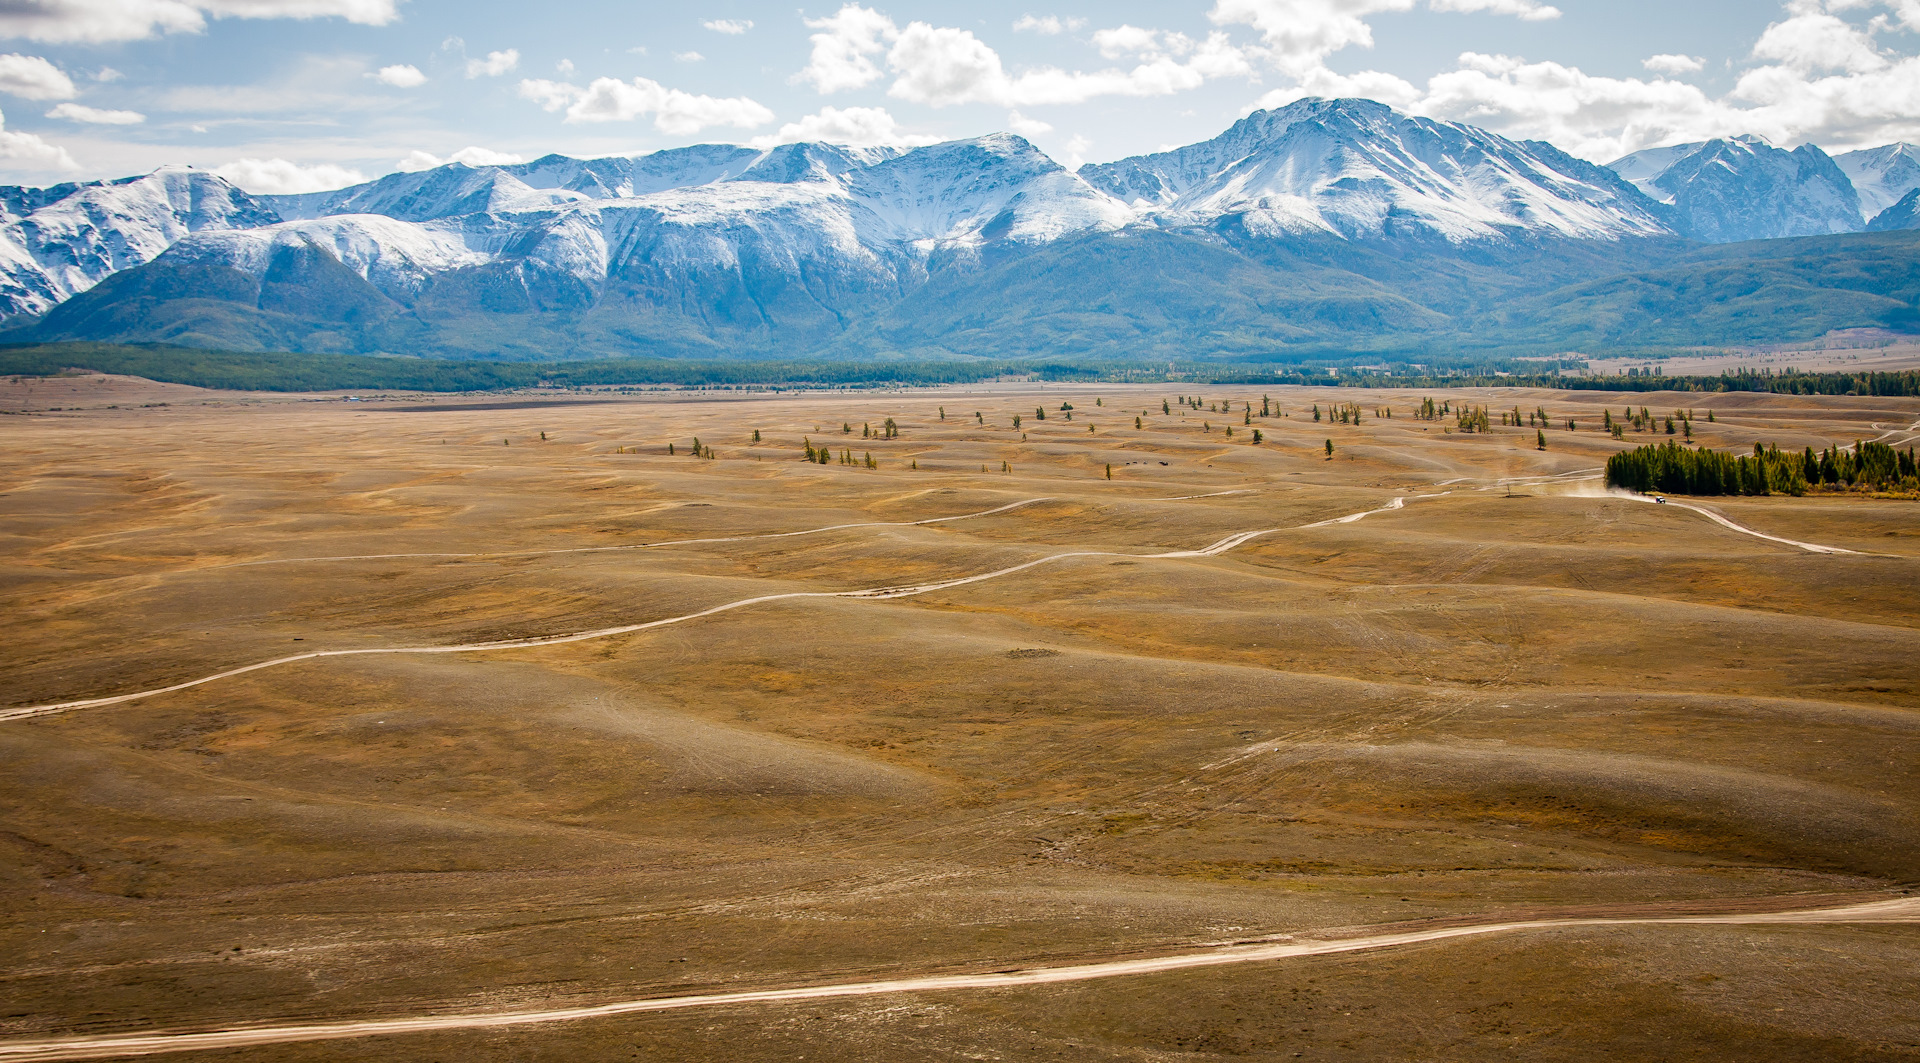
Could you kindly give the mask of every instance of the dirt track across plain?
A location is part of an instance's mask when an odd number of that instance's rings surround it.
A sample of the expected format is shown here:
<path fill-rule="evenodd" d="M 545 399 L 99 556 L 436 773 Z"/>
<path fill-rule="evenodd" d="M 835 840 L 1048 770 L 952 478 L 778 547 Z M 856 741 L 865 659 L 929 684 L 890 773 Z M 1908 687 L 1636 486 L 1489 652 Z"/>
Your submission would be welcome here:
<path fill-rule="evenodd" d="M 170 1053 L 600 1019 L 645 1013 L 733 1005 L 775 1004 L 840 998 L 998 989 L 1089 981 L 1241 964 L 1390 949 L 1409 945 L 1520 932 L 1586 927 L 1674 924 L 1741 926 L 1839 924 L 1879 925 L 1920 923 L 1920 898 L 1897 898 L 1837 908 L 1696 916 L 1539 919 L 1354 936 L 1331 940 L 1238 944 L 1170 955 L 994 973 L 949 975 L 623 1001 L 599 1005 L 516 1012 L 455 1014 L 338 1023 L 273 1026 L 191 1033 L 126 1034 L 100 1038 L 0 1043 L 0 1060 L 24 1063 L 135 1057 Z"/>

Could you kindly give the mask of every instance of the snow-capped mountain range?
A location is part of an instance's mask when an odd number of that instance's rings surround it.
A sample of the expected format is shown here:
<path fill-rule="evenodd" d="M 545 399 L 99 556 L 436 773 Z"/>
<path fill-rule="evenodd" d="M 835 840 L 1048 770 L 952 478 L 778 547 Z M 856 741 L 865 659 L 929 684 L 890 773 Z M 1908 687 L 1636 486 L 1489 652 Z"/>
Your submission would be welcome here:
<path fill-rule="evenodd" d="M 1411 117 L 1369 100 L 1309 100 L 1250 115 L 1216 138 L 1173 151 L 1068 171 L 1018 136 L 1003 134 L 907 150 L 798 144 L 763 150 L 715 144 L 587 161 L 556 155 L 519 165 L 472 167 L 456 163 L 321 194 L 252 197 L 209 172 L 178 167 L 112 182 L 0 192 L 0 317 L 25 318 L 46 313 L 133 266 L 200 281 L 139 289 L 142 300 L 181 299 L 216 276 L 226 299 L 252 300 L 263 312 L 299 271 L 334 262 L 370 289 L 353 298 L 416 312 L 463 305 L 501 312 L 589 308 L 616 297 L 652 313 L 698 314 L 703 300 L 800 309 L 840 325 L 863 300 L 896 301 L 935 275 L 1069 239 L 1152 231 L 1230 231 L 1239 238 L 1474 246 L 1505 241 L 1687 239 L 1715 242 L 1862 231 L 1920 186 L 1920 149 L 1902 144 L 1830 158 L 1811 144 L 1786 152 L 1751 136 L 1640 152 L 1602 168 L 1540 142 L 1511 140 L 1471 126 Z M 103 286 L 93 301 L 130 297 L 127 285 Z"/>

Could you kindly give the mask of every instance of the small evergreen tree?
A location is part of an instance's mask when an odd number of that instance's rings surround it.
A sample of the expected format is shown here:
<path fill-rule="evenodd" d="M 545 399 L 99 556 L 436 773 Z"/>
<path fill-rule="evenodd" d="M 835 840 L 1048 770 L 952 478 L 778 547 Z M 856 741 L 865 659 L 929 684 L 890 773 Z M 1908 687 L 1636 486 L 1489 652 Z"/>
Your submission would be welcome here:
<path fill-rule="evenodd" d="M 1334 442 L 1330 439 L 1327 439 L 1324 445 L 1327 458 L 1330 461 L 1334 453 Z"/>
<path fill-rule="evenodd" d="M 754 443 L 758 443 L 762 441 L 761 433 L 758 429 L 754 429 L 752 435 L 752 439 Z"/>
<path fill-rule="evenodd" d="M 1547 449 L 1546 440 L 1543 429 L 1537 429 L 1537 449 L 1543 451 Z"/>
<path fill-rule="evenodd" d="M 1261 429 L 1254 429 L 1252 435 L 1252 442 L 1256 445 L 1263 443 L 1263 435 Z"/>

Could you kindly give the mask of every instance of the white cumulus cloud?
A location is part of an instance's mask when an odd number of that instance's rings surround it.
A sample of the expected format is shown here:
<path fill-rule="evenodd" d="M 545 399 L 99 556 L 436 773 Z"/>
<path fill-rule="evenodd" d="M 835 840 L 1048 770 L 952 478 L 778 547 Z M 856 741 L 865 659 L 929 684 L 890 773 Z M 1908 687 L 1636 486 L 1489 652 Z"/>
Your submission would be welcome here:
<path fill-rule="evenodd" d="M 1086 24 L 1086 20 L 1081 18 L 1063 18 L 1051 15 L 1037 17 L 1028 13 L 1012 23 L 1012 29 L 1017 32 L 1025 31 L 1045 35 L 1056 35 L 1080 29 Z"/>
<path fill-rule="evenodd" d="M 74 84 L 68 76 L 44 58 L 19 54 L 0 55 L 0 92 L 35 100 L 69 99 L 77 94 Z"/>
<path fill-rule="evenodd" d="M 1155 31 L 1126 24 L 1120 26 L 1098 30 L 1093 35 L 1093 42 L 1102 55 L 1110 59 L 1116 59 L 1153 50 L 1157 46 L 1158 35 Z"/>
<path fill-rule="evenodd" d="M 847 3 L 833 16 L 805 21 L 806 26 L 817 31 L 810 36 L 812 47 L 808 65 L 799 73 L 798 79 L 810 82 L 823 94 L 864 87 L 882 76 L 882 71 L 872 58 L 886 52 L 887 43 L 898 39 L 899 31 L 892 19 L 874 10 Z"/>
<path fill-rule="evenodd" d="M 451 163 L 459 163 L 472 167 L 497 166 L 517 164 L 526 161 L 521 155 L 496 151 L 478 146 L 470 146 L 459 150 L 444 158 L 417 149 L 412 151 L 397 163 L 397 168 L 404 172 L 414 172 L 434 168 Z"/>
<path fill-rule="evenodd" d="M 703 27 L 711 31 L 729 35 L 742 35 L 754 27 L 754 21 L 747 19 L 717 19 L 706 20 L 701 23 Z"/>
<path fill-rule="evenodd" d="M 67 171 L 78 170 L 78 164 L 64 148 L 53 144 L 34 134 L 13 131 L 4 129 L 4 116 L 0 114 L 0 159 L 29 168 Z"/>
<path fill-rule="evenodd" d="M 1025 137 L 1030 138 L 1048 133 L 1053 131 L 1053 126 L 1043 121 L 1026 117 L 1017 110 L 1013 110 L 1009 113 L 1007 124 L 1008 129 Z"/>
<path fill-rule="evenodd" d="M 1561 17 L 1562 12 L 1557 8 L 1531 0 L 1430 0 L 1430 8 L 1436 11 L 1466 13 L 1487 13 L 1514 16 L 1527 21 L 1543 21 Z"/>
<path fill-rule="evenodd" d="M 0 5 L 0 37 L 24 38 L 53 43 L 112 43 L 138 40 L 169 33 L 197 33 L 205 30 L 208 17 L 261 19 L 280 18 L 305 19 L 335 17 L 366 25 L 384 25 L 398 18 L 395 0 L 8 0 Z"/>
<path fill-rule="evenodd" d="M 400 88 L 413 88 L 423 84 L 429 79 L 416 67 L 409 64 L 397 64 L 383 67 L 368 76 L 388 85 Z"/>
<path fill-rule="evenodd" d="M 71 102 L 58 105 L 46 113 L 46 117 L 90 124 L 111 125 L 130 125 L 144 123 L 144 114 L 129 110 L 99 109 Z"/>
<path fill-rule="evenodd" d="M 828 105 L 819 112 L 784 125 L 774 134 L 753 139 L 750 145 L 762 149 L 786 143 L 821 142 L 863 147 L 884 146 L 919 146 L 939 142 L 940 137 L 905 133 L 890 113 L 883 108 L 865 107 L 837 108 Z"/>
<path fill-rule="evenodd" d="M 1207 16 L 1218 25 L 1247 25 L 1258 31 L 1269 50 L 1268 58 L 1282 71 L 1298 77 L 1321 68 L 1329 55 L 1350 47 L 1372 48 L 1374 41 L 1370 18 L 1376 15 L 1415 10 L 1422 0 L 1217 0 Z M 1534 0 L 1425 0 L 1425 6 L 1436 12 L 1497 14 L 1532 20 L 1558 19 L 1560 10 Z"/>
<path fill-rule="evenodd" d="M 485 76 L 498 76 L 508 73 L 517 67 L 520 55 L 517 49 L 508 48 L 504 50 L 489 52 L 484 59 L 467 59 L 465 66 L 466 77 L 470 79 Z"/>
<path fill-rule="evenodd" d="M 519 93 L 550 111 L 565 109 L 567 123 L 629 121 L 651 114 L 656 128 L 671 135 L 688 135 L 716 125 L 755 129 L 775 120 L 773 112 L 750 98 L 697 95 L 666 87 L 647 78 L 636 77 L 631 82 L 602 77 L 584 87 L 541 79 L 527 79 L 520 82 Z"/>
<path fill-rule="evenodd" d="M 330 190 L 364 182 L 366 177 L 357 170 L 327 163 L 305 166 L 280 158 L 265 159 L 241 158 L 214 169 L 215 174 L 249 192 L 259 194 L 295 194 Z"/>
<path fill-rule="evenodd" d="M 704 61 L 704 54 L 690 50 L 682 52 L 676 52 L 673 57 L 676 61 L 684 63 L 696 63 Z"/>
<path fill-rule="evenodd" d="M 1110 58 L 1133 54 L 1141 60 L 1132 68 L 1084 72 L 1045 67 L 1010 74 L 998 53 L 968 30 L 915 21 L 903 28 L 873 9 L 847 3 L 833 17 L 807 21 L 814 30 L 810 61 L 795 79 L 810 82 L 823 94 L 863 87 L 892 72 L 891 97 L 937 107 L 968 103 L 985 103 L 1013 108 L 1076 103 L 1102 96 L 1154 96 L 1192 90 L 1211 78 L 1252 75 L 1253 68 L 1247 53 L 1219 31 L 1198 42 L 1183 35 L 1124 26 L 1095 33 L 1096 40 Z"/>
<path fill-rule="evenodd" d="M 1664 53 L 1652 56 L 1643 61 L 1643 67 L 1656 73 L 1675 75 L 1697 72 L 1705 68 L 1705 59 L 1680 54 Z"/>

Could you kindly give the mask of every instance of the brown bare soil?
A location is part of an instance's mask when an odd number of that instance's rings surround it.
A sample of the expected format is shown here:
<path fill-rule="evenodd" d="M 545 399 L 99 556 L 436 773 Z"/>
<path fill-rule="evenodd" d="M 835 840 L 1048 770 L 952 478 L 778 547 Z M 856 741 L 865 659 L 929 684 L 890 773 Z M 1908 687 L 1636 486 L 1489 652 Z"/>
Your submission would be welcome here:
<path fill-rule="evenodd" d="M 11 402 L 0 426 L 0 710 L 133 693 L 310 650 L 449 646 L 633 625 L 765 595 L 923 585 L 1086 551 L 999 578 L 898 598 L 791 597 L 654 629 L 540 648 L 310 659 L 149 698 L 0 723 L 0 1040 L 462 1012 L 1068 963 L 1260 937 L 1569 913 L 1764 911 L 1900 894 L 1920 876 L 1920 503 L 1849 496 L 1694 500 L 1757 532 L 1856 552 L 1816 554 L 1599 490 L 1597 472 L 1613 450 L 1667 437 L 1599 432 L 1601 408 L 1691 409 L 1709 446 L 1853 444 L 1920 422 L 1920 401 L 1875 398 L 1448 391 L 1435 399 L 1550 414 L 1545 452 L 1529 427 L 1470 434 L 1411 417 L 1423 393 L 1275 388 L 1273 417 L 1251 387 L 1026 386 L 793 396 L 655 392 L 606 402 L 229 396 L 115 378 L 72 378 Z M 1920 926 L 1637 925 L 1589 927 L 1054 986 L 742 1006 L 525 1027 L 250 1047 L 203 1055 L 252 1060 L 1337 1059 L 1920 1059 Z M 1260 529 L 1277 530 L 1214 556 L 1157 557 Z M 805 464 L 802 438 L 879 465 Z M 1358 427 L 1312 420 L 1343 401 L 1366 411 Z M 1234 412 L 1160 405 L 1190 389 Z M 911 524 L 1045 498 L 986 517 Z"/>

